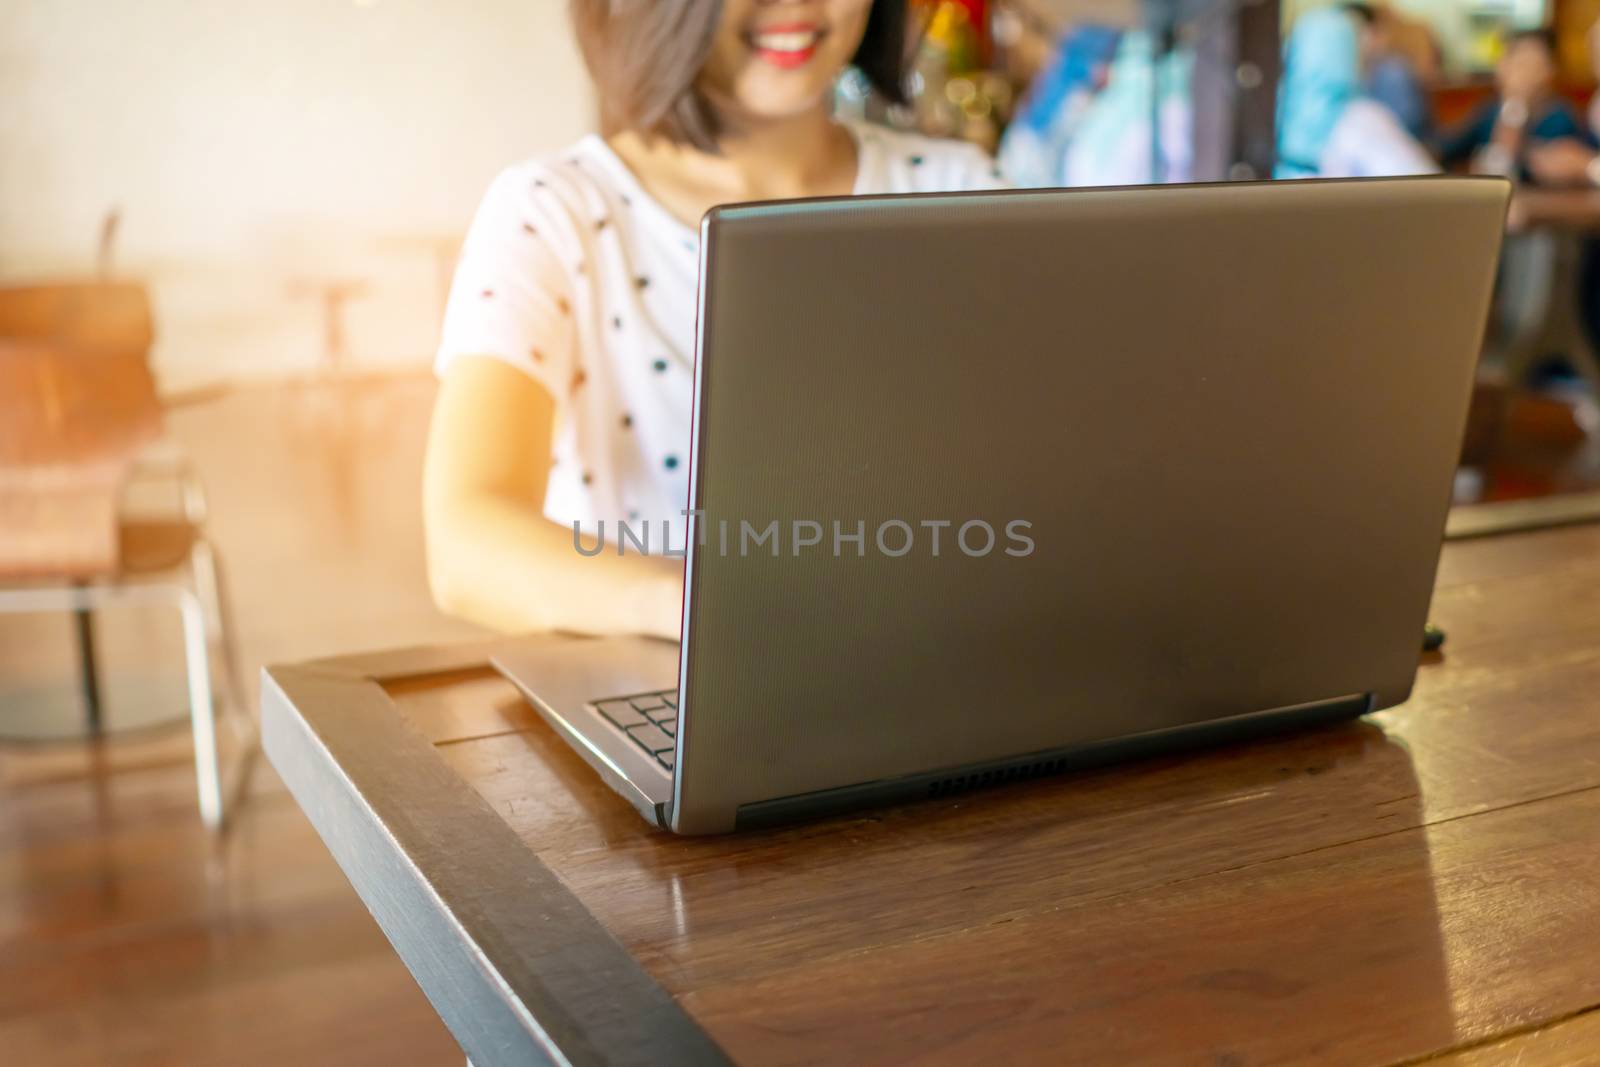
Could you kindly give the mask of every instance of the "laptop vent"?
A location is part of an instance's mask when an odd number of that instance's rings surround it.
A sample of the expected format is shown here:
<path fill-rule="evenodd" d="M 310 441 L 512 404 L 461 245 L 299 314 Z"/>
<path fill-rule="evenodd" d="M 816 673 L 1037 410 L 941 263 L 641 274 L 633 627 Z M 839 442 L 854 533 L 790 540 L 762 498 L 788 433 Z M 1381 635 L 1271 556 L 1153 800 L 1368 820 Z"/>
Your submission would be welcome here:
<path fill-rule="evenodd" d="M 960 775 L 933 781 L 928 788 L 928 797 L 945 797 L 970 790 L 1060 773 L 1067 764 L 1063 757 L 1026 764 L 1018 764 Z"/>

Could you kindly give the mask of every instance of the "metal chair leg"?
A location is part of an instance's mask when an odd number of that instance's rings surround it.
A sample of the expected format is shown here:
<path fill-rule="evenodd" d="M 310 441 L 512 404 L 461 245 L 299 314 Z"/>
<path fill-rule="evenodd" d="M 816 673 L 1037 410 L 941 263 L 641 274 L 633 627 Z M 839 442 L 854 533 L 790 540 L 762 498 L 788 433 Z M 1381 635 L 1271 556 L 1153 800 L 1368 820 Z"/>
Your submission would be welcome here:
<path fill-rule="evenodd" d="M 104 731 L 103 712 L 99 683 L 92 610 L 85 605 L 74 610 L 74 626 L 78 649 L 81 689 L 84 701 L 88 726 L 91 735 L 99 737 Z"/>
<path fill-rule="evenodd" d="M 225 572 L 219 555 L 209 541 L 200 538 L 191 553 L 190 568 L 197 592 L 206 610 L 212 640 L 218 653 L 227 705 L 233 713 L 228 720 L 239 746 L 232 773 L 224 784 L 224 804 L 235 816 L 248 798 L 252 778 L 260 753 L 260 740 L 257 724 L 240 683 L 241 677 L 233 635 L 235 630 Z"/>
<path fill-rule="evenodd" d="M 118 600 L 158 600 L 170 604 L 175 597 L 182 622 L 199 807 L 203 823 L 212 830 L 222 829 L 225 815 L 210 667 L 205 605 L 195 591 L 180 584 L 153 586 L 124 586 L 107 589 L 91 586 L 40 588 L 0 589 L 0 612 L 34 612 L 72 610 L 80 619 L 92 611 L 95 604 L 113 597 Z M 241 779 L 241 791 L 248 779 Z"/>
<path fill-rule="evenodd" d="M 231 707 L 248 718 L 234 638 L 234 624 L 221 561 L 210 542 L 202 538 L 196 541 L 191 551 L 190 570 L 197 593 L 206 612 L 208 635 L 220 654 L 223 690 Z"/>
<path fill-rule="evenodd" d="M 224 816 L 212 690 L 209 666 L 205 615 L 200 599 L 189 590 L 178 590 L 178 602 L 183 625 L 199 806 L 202 820 L 213 831 L 221 828 Z"/>

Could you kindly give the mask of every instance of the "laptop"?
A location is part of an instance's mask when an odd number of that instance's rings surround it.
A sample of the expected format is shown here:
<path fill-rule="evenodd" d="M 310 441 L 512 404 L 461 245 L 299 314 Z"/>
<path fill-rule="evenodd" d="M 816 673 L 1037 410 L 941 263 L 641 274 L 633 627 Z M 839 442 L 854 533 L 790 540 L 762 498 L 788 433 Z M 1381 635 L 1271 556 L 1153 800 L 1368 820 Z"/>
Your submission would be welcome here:
<path fill-rule="evenodd" d="M 689 511 L 670 531 L 686 570 L 681 641 L 553 636 L 519 642 L 495 661 L 563 738 L 653 824 L 684 835 L 726 832 L 880 803 L 931 797 L 1121 759 L 1359 716 L 1407 700 L 1416 669 L 1511 189 L 1502 179 L 1430 177 L 860 197 L 720 206 L 703 219 Z M 609 521 L 605 552 L 638 551 Z"/>

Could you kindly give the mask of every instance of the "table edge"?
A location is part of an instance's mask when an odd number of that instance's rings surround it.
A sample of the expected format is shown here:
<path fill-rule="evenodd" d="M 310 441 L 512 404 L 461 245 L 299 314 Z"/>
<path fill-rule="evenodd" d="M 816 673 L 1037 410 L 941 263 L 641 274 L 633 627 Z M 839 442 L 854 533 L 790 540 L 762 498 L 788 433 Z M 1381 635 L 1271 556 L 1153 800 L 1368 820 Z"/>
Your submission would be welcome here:
<path fill-rule="evenodd" d="M 471 786 L 450 768 L 423 733 L 401 715 L 381 686 L 387 680 L 488 665 L 486 651 L 500 644 L 478 642 L 265 667 L 261 679 L 262 743 L 269 758 L 372 915 L 473 1064 L 728 1064 L 727 1056 Z"/>
<path fill-rule="evenodd" d="M 1600 520 L 1600 489 L 1556 494 L 1535 498 L 1455 506 L 1451 508 L 1447 518 L 1445 541 L 1456 541 L 1511 533 L 1536 531 L 1562 526 L 1592 523 Z"/>

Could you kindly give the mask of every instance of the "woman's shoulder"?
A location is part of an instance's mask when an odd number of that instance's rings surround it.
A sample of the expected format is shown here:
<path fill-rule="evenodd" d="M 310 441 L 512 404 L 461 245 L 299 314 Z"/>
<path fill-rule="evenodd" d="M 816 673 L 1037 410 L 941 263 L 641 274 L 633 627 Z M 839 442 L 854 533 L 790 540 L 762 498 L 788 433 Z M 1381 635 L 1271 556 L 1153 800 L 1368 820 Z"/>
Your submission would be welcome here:
<path fill-rule="evenodd" d="M 1004 187 L 1005 183 L 994 159 L 971 142 L 935 137 L 864 122 L 847 122 L 862 148 L 862 193 L 953 191 Z"/>
<path fill-rule="evenodd" d="M 480 212 L 520 215 L 533 227 L 535 217 L 543 217 L 547 223 L 559 223 L 567 219 L 585 219 L 597 208 L 625 193 L 617 188 L 617 178 L 597 150 L 598 137 L 590 135 L 562 149 L 533 156 L 506 166 L 494 177 L 484 195 Z"/>

